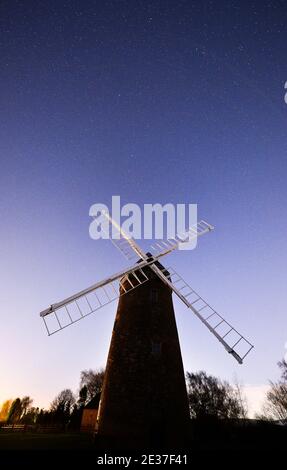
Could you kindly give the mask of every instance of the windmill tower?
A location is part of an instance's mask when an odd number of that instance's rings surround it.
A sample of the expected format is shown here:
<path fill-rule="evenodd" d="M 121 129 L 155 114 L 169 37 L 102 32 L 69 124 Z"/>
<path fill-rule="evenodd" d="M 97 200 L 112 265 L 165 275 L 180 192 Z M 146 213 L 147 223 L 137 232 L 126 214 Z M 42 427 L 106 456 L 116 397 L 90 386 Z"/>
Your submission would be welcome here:
<path fill-rule="evenodd" d="M 172 301 L 172 291 L 148 268 L 143 268 L 149 280 L 135 291 L 128 293 L 120 298 L 109 352 L 98 420 L 98 435 L 103 447 L 112 445 L 124 448 L 136 447 L 157 447 L 182 448 L 187 440 L 189 413 L 184 373 Z M 122 278 L 123 287 L 127 288 L 131 279 Z M 157 267 L 164 272 L 164 267 L 157 262 Z"/>
<path fill-rule="evenodd" d="M 52 305 L 40 313 L 50 336 L 94 312 L 105 305 L 118 298 L 119 302 L 112 335 L 97 423 L 98 441 L 103 447 L 116 448 L 133 448 L 154 447 L 177 448 L 186 446 L 188 419 L 188 406 L 183 367 L 172 301 L 172 292 L 177 295 L 240 364 L 254 346 L 194 291 L 173 268 L 165 268 L 159 260 L 178 248 L 180 244 L 211 231 L 213 227 L 205 221 L 201 221 L 173 239 L 158 243 L 153 248 L 154 254 L 144 252 L 132 238 L 131 240 L 107 213 L 103 213 L 114 229 L 118 230 L 119 238 L 112 241 L 128 259 L 137 258 L 136 264 L 62 301 Z"/>

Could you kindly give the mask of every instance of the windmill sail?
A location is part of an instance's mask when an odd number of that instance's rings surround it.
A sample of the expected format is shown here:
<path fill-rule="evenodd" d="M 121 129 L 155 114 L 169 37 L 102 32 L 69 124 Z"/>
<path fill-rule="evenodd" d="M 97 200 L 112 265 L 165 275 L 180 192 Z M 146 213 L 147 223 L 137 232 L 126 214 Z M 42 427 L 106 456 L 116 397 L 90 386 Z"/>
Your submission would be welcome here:
<path fill-rule="evenodd" d="M 106 218 L 113 229 L 116 233 L 118 237 L 110 237 L 110 239 L 116 248 L 120 250 L 126 258 L 130 260 L 135 258 L 138 259 L 138 258 L 143 259 L 148 259 L 146 255 L 132 237 L 130 237 L 112 217 L 106 211 L 102 211 L 102 215 Z"/>
<path fill-rule="evenodd" d="M 180 244 L 188 242 L 193 238 L 200 236 L 213 230 L 213 226 L 202 220 L 190 228 L 186 232 L 177 234 L 175 238 L 157 243 L 152 247 L 155 255 L 146 254 L 135 241 L 125 233 L 122 229 L 110 216 L 106 211 L 101 212 L 106 217 L 113 228 L 118 234 L 118 239 L 112 241 L 128 259 L 135 257 L 141 259 L 136 265 L 90 287 L 56 304 L 40 313 L 45 323 L 49 335 L 61 330 L 87 316 L 140 285 L 149 280 L 146 274 L 146 270 L 141 269 L 148 266 L 184 303 L 198 317 L 225 348 L 240 364 L 254 346 L 214 309 L 184 281 L 182 277 L 171 268 L 164 270 L 160 269 L 157 264 L 158 259 L 178 248 Z M 126 288 L 121 279 L 126 275 L 130 288 Z M 53 319 L 54 324 L 51 329 L 47 322 Z"/>
<path fill-rule="evenodd" d="M 51 307 L 39 313 L 45 324 L 48 334 L 51 335 L 75 323 L 91 314 L 139 286 L 148 281 L 148 277 L 143 267 L 150 263 L 142 262 L 136 267 L 125 270 L 78 293 L 56 304 L 52 304 Z"/>
<path fill-rule="evenodd" d="M 170 238 L 166 240 L 161 240 L 150 246 L 154 257 L 159 258 L 166 255 L 179 248 L 179 246 L 189 242 L 190 241 L 209 232 L 215 228 L 212 225 L 203 220 L 191 226 L 185 231 L 177 233 L 174 238 Z M 101 213 L 108 220 L 110 224 L 117 233 L 119 238 L 109 238 L 115 247 L 120 250 L 127 259 L 132 260 L 138 257 L 142 259 L 147 259 L 146 255 L 132 237 L 125 233 L 123 229 L 113 220 L 109 214 L 104 211 Z"/>
<path fill-rule="evenodd" d="M 114 239 L 112 238 L 110 239 L 112 243 L 125 257 L 127 259 L 130 261 L 136 261 L 138 258 L 138 256 L 135 252 L 130 243 L 127 239 L 122 236 L 118 239 Z"/>
<path fill-rule="evenodd" d="M 244 359 L 254 346 L 227 321 L 218 313 L 201 297 L 170 267 L 166 271 L 166 275 L 170 269 L 173 274 L 173 279 L 168 278 L 155 264 L 150 264 L 150 269 L 158 275 L 164 283 L 168 285 L 185 304 L 205 325 L 209 330 L 219 341 L 232 356 L 236 359 L 238 363 L 242 364 Z M 195 225 L 189 228 L 188 231 L 177 235 L 174 239 L 156 244 L 158 249 L 153 257 L 154 261 L 178 248 L 180 243 L 190 240 L 194 233 L 194 237 L 202 235 L 214 229 L 213 226 L 204 221 L 201 221 Z M 148 255 L 144 253 L 135 241 L 129 238 L 117 223 L 107 214 L 105 216 L 113 226 L 127 242 L 129 246 L 142 260 L 146 260 L 150 259 Z"/>
<path fill-rule="evenodd" d="M 184 246 L 184 244 L 189 242 L 194 239 L 209 232 L 215 228 L 202 219 L 198 223 L 191 226 L 185 231 L 177 233 L 174 238 L 170 238 L 166 240 L 161 240 L 150 246 L 154 256 L 159 257 L 163 256 L 170 253 L 174 250 L 179 248 L 180 245 Z"/>
<path fill-rule="evenodd" d="M 205 325 L 210 331 L 220 342 L 231 355 L 242 365 L 243 360 L 254 346 L 200 296 L 173 268 L 169 267 L 165 271 L 161 271 L 154 265 L 151 267 L 163 280 L 185 304 Z M 168 273 L 168 278 L 166 277 Z"/>

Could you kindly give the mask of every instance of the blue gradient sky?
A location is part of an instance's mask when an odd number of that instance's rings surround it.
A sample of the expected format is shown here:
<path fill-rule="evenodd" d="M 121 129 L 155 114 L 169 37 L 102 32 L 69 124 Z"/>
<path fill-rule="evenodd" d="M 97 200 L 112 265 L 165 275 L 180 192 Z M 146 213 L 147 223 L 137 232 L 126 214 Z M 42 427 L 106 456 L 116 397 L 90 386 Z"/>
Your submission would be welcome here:
<path fill-rule="evenodd" d="M 0 131 L 1 297 L 0 400 L 26 394 L 33 396 L 37 405 L 47 405 L 62 388 L 77 388 L 81 369 L 105 366 L 116 306 L 112 305 L 58 334 L 48 338 L 38 314 L 40 310 L 124 267 L 127 263 L 108 241 L 94 241 L 89 238 L 89 207 L 98 201 L 110 205 L 112 195 L 120 195 L 123 203 L 197 203 L 200 217 L 215 225 L 215 231 L 199 240 L 196 251 L 174 253 L 166 263 L 175 267 L 205 299 L 252 341 L 256 348 L 242 366 L 238 365 L 190 312 L 174 299 L 185 370 L 204 370 L 232 381 L 235 377 L 256 390 L 279 376 L 276 364 L 286 352 L 287 331 L 286 308 L 286 235 L 287 107 L 284 101 L 284 84 L 287 79 L 286 40 L 287 11 L 283 1 L 220 2 L 160 1 L 32 1 L 1 1 L 1 69 L 0 74 L 1 118 Z"/>

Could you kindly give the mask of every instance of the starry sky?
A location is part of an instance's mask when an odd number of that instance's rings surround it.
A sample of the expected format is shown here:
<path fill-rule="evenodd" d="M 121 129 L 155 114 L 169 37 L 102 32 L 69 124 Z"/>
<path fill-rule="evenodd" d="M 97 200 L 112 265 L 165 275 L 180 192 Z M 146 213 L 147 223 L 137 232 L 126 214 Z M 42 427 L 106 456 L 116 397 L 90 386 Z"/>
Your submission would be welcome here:
<path fill-rule="evenodd" d="M 125 267 L 126 261 L 107 240 L 97 242 L 89 237 L 89 207 L 99 201 L 110 206 L 112 195 L 120 195 L 123 203 L 197 203 L 199 216 L 215 225 L 214 232 L 201 238 L 195 251 L 174 253 L 167 261 L 213 306 L 255 345 L 255 349 L 240 367 L 183 304 L 174 301 L 185 370 L 203 369 L 226 380 L 242 382 L 251 398 L 251 408 L 257 409 L 269 379 L 275 380 L 279 375 L 276 364 L 287 352 L 286 271 L 286 236 L 287 106 L 284 100 L 284 85 L 287 79 L 286 40 L 287 8 L 284 1 L 193 1 L 181 0 L 135 1 L 74 0 L 66 1 L 2 0 L 0 7 L 0 97 L 1 102 L 0 145 L 0 209 L 1 221 L 0 244 L 1 314 L 0 367 L 0 400 L 30 394 L 39 406 L 46 406 L 62 388 L 78 389 L 80 370 L 105 366 L 116 306 L 112 305 L 52 337 L 48 338 L 38 313 L 50 305 Z"/>

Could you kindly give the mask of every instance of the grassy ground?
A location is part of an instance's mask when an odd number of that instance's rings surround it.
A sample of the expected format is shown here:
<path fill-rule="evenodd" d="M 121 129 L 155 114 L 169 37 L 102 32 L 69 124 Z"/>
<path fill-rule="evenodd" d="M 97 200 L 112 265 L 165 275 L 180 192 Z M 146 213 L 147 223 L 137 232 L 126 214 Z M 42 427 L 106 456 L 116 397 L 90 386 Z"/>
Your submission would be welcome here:
<path fill-rule="evenodd" d="M 80 450 L 85 449 L 90 450 L 94 449 L 92 436 L 87 434 L 73 433 L 64 433 L 50 434 L 42 433 L 20 432 L 14 432 L 0 431 L 0 450 L 46 450 L 50 449 L 65 450 L 71 449 L 76 450 Z"/>

